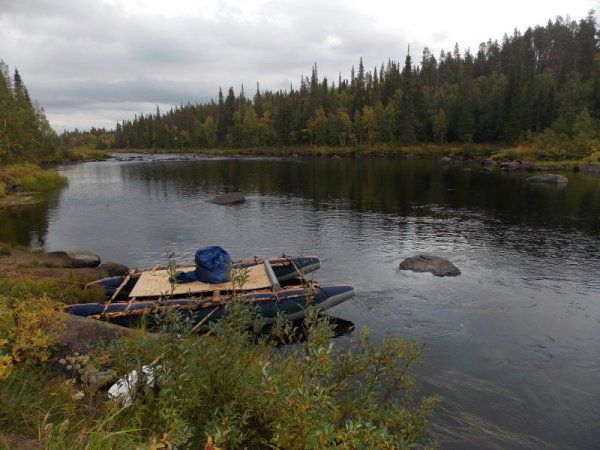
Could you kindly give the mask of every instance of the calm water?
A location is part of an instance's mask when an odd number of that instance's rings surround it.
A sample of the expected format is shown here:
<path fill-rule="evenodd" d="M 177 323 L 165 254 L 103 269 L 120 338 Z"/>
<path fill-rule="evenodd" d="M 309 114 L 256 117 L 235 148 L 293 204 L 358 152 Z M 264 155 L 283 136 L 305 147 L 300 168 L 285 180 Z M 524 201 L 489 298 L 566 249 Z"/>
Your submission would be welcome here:
<path fill-rule="evenodd" d="M 324 264 L 317 276 L 322 283 L 354 283 L 357 297 L 333 309 L 331 314 L 369 327 L 377 337 L 390 332 L 421 342 L 425 348 L 418 372 L 424 391 L 440 394 L 445 401 L 436 414 L 434 428 L 442 447 L 548 448 L 600 448 L 600 177 L 570 175 L 569 187 L 559 190 L 527 184 L 524 174 L 488 174 L 462 168 L 445 169 L 430 161 L 362 160 L 205 159 L 174 156 L 154 156 L 132 161 L 91 162 L 60 168 L 69 179 L 69 188 L 33 208 L 0 213 L 0 239 L 31 245 L 45 245 L 48 249 L 85 248 L 100 254 L 102 258 L 144 268 L 164 260 L 166 246 L 177 252 L 178 262 L 189 261 L 197 247 L 219 243 L 237 257 L 289 254 L 319 254 Z M 396 270 L 400 260 L 417 252 L 428 252 L 450 258 L 464 273 L 455 279 Z M 204 202 L 212 195 L 235 190 L 248 193 L 246 204 L 224 208 Z"/>

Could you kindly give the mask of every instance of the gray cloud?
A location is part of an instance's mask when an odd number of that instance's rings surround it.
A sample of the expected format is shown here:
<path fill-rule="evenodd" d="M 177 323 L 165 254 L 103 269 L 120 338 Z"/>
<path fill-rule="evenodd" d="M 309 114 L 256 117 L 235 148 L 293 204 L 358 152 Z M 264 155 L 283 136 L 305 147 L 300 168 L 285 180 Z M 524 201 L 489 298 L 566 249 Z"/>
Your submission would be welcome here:
<path fill-rule="evenodd" d="M 321 73 L 337 80 L 338 71 L 349 72 L 350 64 L 357 64 L 359 56 L 364 55 L 368 64 L 377 65 L 388 57 L 400 58 L 408 43 L 391 34 L 369 27 L 369 18 L 340 1 L 326 2 L 310 1 L 286 3 L 271 1 L 259 6 L 252 20 L 247 20 L 235 5 L 220 1 L 215 17 L 166 17 L 155 14 L 130 14 L 115 6 L 93 0 L 48 1 L 40 0 L 15 1 L 0 0 L 0 55 L 8 64 L 19 68 L 34 98 L 45 107 L 53 126 L 58 129 L 104 125 L 114 126 L 114 122 L 128 116 L 138 108 L 142 111 L 154 110 L 154 105 L 174 105 L 189 101 L 206 101 L 214 98 L 219 87 L 246 85 L 247 92 L 253 92 L 257 81 L 266 89 L 287 89 L 291 83 L 298 85 L 300 74 L 309 74 L 312 63 L 317 62 Z"/>

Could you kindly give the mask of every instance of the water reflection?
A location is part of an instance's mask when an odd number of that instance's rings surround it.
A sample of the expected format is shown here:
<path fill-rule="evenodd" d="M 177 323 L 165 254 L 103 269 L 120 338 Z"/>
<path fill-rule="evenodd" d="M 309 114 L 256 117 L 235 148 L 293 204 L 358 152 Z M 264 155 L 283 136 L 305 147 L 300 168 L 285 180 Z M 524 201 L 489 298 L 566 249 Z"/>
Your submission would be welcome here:
<path fill-rule="evenodd" d="M 216 158 L 176 164 L 171 161 L 158 161 L 148 164 L 125 164 L 121 166 L 123 180 L 143 181 L 148 192 L 167 194 L 170 190 L 182 195 L 198 192 L 210 194 L 236 190 L 263 195 L 283 195 L 310 199 L 324 207 L 345 207 L 360 211 L 371 211 L 403 215 L 432 216 L 444 219 L 450 213 L 455 214 L 463 208 L 492 214 L 492 218 L 508 223 L 529 223 L 533 225 L 573 227 L 590 232 L 600 233 L 600 179 L 581 174 L 570 174 L 569 187 L 559 191 L 524 181 L 529 174 L 486 173 L 473 169 L 440 167 L 433 161 L 409 160 L 360 160 L 346 159 L 333 161 L 321 159 L 298 160 L 262 159 L 249 160 Z"/>
<path fill-rule="evenodd" d="M 58 194 L 54 193 L 44 198 L 38 203 L 33 205 L 19 206 L 11 207 L 5 210 L 0 210 L 0 242 L 35 247 L 40 247 L 44 246 L 50 218 L 50 212 L 56 208 L 58 204 Z"/>

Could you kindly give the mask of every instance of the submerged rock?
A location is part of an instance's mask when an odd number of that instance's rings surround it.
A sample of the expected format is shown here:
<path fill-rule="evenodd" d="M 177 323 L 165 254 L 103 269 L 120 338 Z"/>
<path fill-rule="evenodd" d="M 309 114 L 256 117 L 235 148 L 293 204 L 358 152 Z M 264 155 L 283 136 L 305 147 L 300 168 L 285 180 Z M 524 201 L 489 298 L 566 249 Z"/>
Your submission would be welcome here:
<path fill-rule="evenodd" d="M 534 183 L 544 184 L 548 185 L 557 186 L 566 186 L 568 182 L 568 178 L 564 175 L 550 174 L 539 174 L 541 175 L 536 175 L 528 178 L 527 181 Z"/>
<path fill-rule="evenodd" d="M 245 195 L 241 192 L 232 192 L 215 197 L 208 202 L 213 203 L 219 205 L 227 205 L 241 203 L 245 202 Z"/>
<path fill-rule="evenodd" d="M 586 166 L 582 168 L 582 172 L 588 175 L 600 175 L 600 167 L 592 166 Z"/>
<path fill-rule="evenodd" d="M 425 254 L 420 254 L 415 256 L 409 257 L 400 263 L 399 269 L 404 270 L 411 270 L 415 272 L 431 272 L 433 275 L 442 277 L 445 276 L 457 276 L 461 274 L 460 270 L 452 263 L 448 260 L 437 256 Z"/>
<path fill-rule="evenodd" d="M 444 156 L 438 160 L 438 164 L 443 165 L 449 165 L 453 164 L 453 160 L 449 157 L 448 156 Z"/>
<path fill-rule="evenodd" d="M 52 262 L 66 268 L 94 268 L 99 266 L 101 261 L 100 256 L 85 250 L 73 249 L 75 250 L 56 251 L 47 253 L 46 256 Z"/>
<path fill-rule="evenodd" d="M 97 267 L 98 270 L 104 272 L 109 276 L 121 276 L 125 275 L 129 272 L 130 268 L 120 263 L 112 262 L 104 262 Z"/>

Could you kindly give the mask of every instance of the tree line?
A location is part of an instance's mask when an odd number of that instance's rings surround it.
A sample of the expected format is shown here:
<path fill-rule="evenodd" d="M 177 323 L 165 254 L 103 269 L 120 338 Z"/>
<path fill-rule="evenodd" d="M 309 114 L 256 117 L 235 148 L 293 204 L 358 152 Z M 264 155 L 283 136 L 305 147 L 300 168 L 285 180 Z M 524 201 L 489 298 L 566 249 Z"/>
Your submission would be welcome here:
<path fill-rule="evenodd" d="M 261 91 L 258 85 L 253 98 L 248 97 L 242 88 L 237 95 L 231 86 L 225 95 L 220 89 L 215 102 L 179 105 L 165 113 L 143 114 L 116 124 L 114 144 L 118 148 L 179 148 L 224 146 L 231 147 L 308 144 L 336 146 L 388 143 L 407 145 L 422 143 L 512 142 L 537 134 L 549 139 L 571 138 L 580 133 L 596 137 L 600 122 L 600 36 L 594 11 L 579 21 L 558 18 L 543 25 L 505 36 L 501 42 L 489 40 L 481 44 L 474 55 L 469 49 L 461 53 L 457 44 L 450 52 L 443 51 L 437 58 L 425 47 L 419 64 L 415 64 L 409 52 L 403 64 L 393 60 L 367 71 L 361 59 L 356 70 L 352 67 L 350 79 L 339 77 L 337 82 L 319 78 L 316 63 L 309 77 L 302 77 L 298 88 L 290 86 L 289 90 Z"/>
<path fill-rule="evenodd" d="M 33 102 L 17 68 L 12 74 L 7 64 L 0 60 L 0 160 L 9 162 L 18 161 L 46 160 L 51 158 L 55 153 L 58 145 L 58 137 L 46 118 L 43 108 Z"/>
<path fill-rule="evenodd" d="M 11 76 L 7 65 L 0 61 L 0 158 L 5 161 L 32 160 L 49 160 L 59 151 L 72 147 L 184 149 L 189 148 L 281 146 L 305 144 L 324 146 L 355 146 L 383 144 L 406 146 L 421 143 L 513 143 L 520 140 L 530 140 L 536 145 L 566 147 L 579 156 L 600 149 L 600 34 L 594 10 L 578 22 L 559 17 L 545 25 L 506 35 L 501 42 L 489 40 L 480 44 L 476 52 L 460 51 L 458 45 L 436 57 L 425 47 L 417 64 L 408 52 L 403 64 L 390 59 L 378 68 L 366 69 L 361 58 L 356 69 L 352 67 L 350 77 L 332 81 L 319 77 L 316 63 L 308 77 L 302 76 L 298 87 L 275 91 L 261 91 L 258 84 L 254 96 L 247 96 L 243 88 L 237 94 L 231 86 L 225 95 L 220 88 L 215 102 L 180 105 L 163 114 L 159 110 L 117 123 L 114 130 L 92 128 L 87 131 L 65 131 L 58 137 L 48 123 L 43 109 L 32 101 L 17 69 Z"/>

